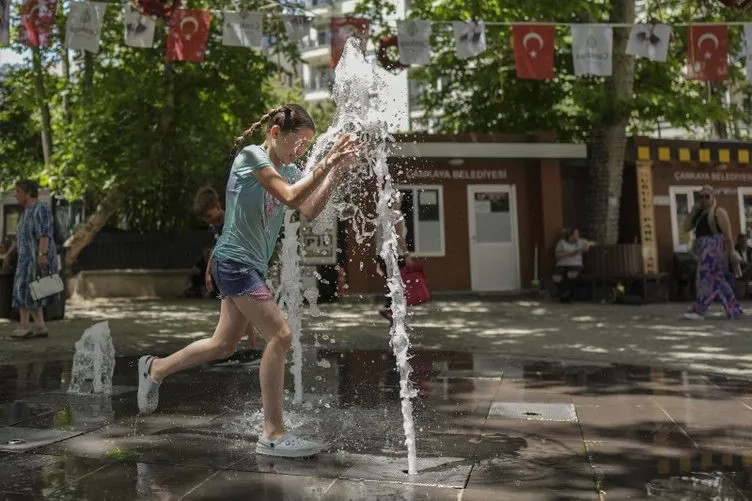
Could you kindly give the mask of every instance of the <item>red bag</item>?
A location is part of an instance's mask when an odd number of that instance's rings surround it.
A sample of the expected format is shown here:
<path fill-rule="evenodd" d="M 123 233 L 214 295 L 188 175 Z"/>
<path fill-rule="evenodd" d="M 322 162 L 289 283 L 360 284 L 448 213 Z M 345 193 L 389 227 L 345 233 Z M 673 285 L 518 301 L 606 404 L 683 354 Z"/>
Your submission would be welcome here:
<path fill-rule="evenodd" d="M 407 304 L 411 306 L 423 303 L 431 300 L 431 294 L 421 265 L 415 265 L 411 266 L 405 266 L 400 269 L 401 276 L 405 287 L 405 295 Z"/>

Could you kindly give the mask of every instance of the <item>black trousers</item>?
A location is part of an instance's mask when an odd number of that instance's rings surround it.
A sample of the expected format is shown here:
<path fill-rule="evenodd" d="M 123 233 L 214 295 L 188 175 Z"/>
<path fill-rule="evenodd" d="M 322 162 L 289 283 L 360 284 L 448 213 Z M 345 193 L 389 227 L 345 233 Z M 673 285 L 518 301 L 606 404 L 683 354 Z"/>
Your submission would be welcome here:
<path fill-rule="evenodd" d="M 556 266 L 554 272 L 554 277 L 561 277 L 561 280 L 556 283 L 559 290 L 559 296 L 561 300 L 569 300 L 573 299 L 576 285 L 576 279 L 582 271 L 582 266 Z"/>

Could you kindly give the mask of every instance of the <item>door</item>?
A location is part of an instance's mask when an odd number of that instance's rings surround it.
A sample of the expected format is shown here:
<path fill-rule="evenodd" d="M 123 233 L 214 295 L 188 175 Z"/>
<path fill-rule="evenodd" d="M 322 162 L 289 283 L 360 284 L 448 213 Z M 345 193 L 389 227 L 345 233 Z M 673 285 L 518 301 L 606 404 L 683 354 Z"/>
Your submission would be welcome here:
<path fill-rule="evenodd" d="M 474 291 L 496 291 L 515 290 L 520 288 L 515 186 L 509 185 L 468 185 L 471 284 Z"/>

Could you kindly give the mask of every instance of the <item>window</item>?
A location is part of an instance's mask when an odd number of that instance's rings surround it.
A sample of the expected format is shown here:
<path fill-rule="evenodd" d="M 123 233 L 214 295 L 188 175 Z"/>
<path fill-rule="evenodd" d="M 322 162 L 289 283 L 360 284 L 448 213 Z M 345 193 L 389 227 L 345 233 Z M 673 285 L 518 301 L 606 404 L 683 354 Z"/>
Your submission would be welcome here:
<path fill-rule="evenodd" d="M 739 203 L 740 219 L 740 233 L 745 233 L 749 239 L 752 234 L 752 187 L 739 187 L 738 190 Z"/>
<path fill-rule="evenodd" d="M 443 190 L 441 186 L 422 186 L 412 185 L 410 186 L 400 186 L 399 189 L 403 196 L 401 209 L 404 217 L 407 232 L 406 241 L 409 251 L 418 256 L 441 256 L 445 255 L 444 243 L 443 210 Z"/>
<path fill-rule="evenodd" d="M 675 252 L 685 252 L 689 251 L 689 245 L 691 236 L 691 232 L 684 231 L 684 225 L 690 211 L 695 202 L 699 199 L 699 194 L 701 187 L 696 186 L 679 187 L 675 186 L 669 188 L 671 215 L 673 246 Z"/>

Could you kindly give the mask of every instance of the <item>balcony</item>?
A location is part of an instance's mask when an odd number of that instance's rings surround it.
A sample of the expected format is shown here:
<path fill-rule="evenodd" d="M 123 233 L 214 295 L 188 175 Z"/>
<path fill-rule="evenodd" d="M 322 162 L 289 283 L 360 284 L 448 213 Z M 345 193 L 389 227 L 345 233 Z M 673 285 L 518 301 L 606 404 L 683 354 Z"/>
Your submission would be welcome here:
<path fill-rule="evenodd" d="M 301 41 L 300 44 L 301 55 L 302 59 L 310 64 L 320 64 L 329 60 L 331 35 L 329 31 L 319 31 L 315 37 L 309 37 Z"/>

